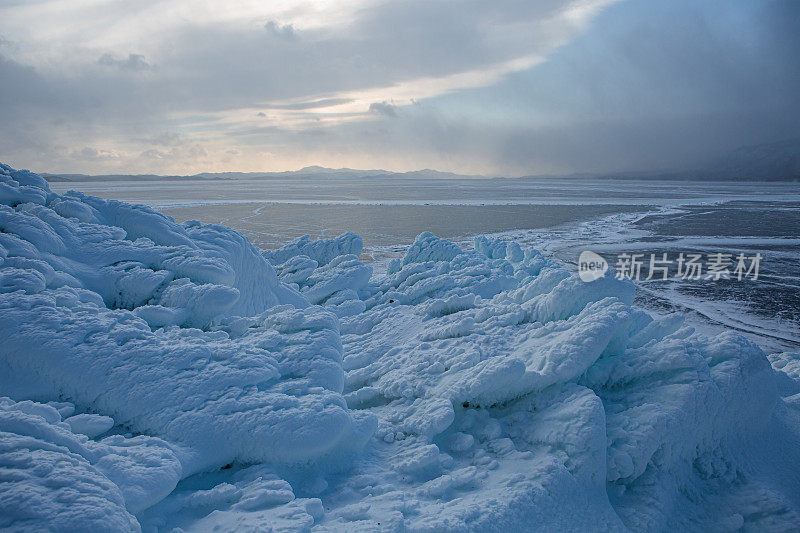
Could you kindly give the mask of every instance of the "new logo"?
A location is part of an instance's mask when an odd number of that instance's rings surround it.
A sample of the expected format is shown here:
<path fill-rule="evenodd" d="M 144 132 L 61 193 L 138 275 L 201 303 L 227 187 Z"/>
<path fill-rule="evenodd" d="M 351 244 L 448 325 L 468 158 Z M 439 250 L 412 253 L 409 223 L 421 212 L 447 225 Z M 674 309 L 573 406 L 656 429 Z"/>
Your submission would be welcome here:
<path fill-rule="evenodd" d="M 578 271 L 580 279 L 585 282 L 590 282 L 598 279 L 604 276 L 608 269 L 608 264 L 604 258 L 598 254 L 587 250 L 582 252 L 581 253 L 578 260 Z"/>

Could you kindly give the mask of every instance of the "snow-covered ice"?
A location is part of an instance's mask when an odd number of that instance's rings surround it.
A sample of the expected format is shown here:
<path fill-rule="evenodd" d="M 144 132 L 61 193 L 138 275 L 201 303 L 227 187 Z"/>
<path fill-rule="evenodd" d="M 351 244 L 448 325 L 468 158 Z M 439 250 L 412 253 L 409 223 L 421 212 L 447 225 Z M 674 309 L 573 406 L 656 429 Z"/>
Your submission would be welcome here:
<path fill-rule="evenodd" d="M 359 260 L 363 242 L 355 233 L 318 241 L 302 239 L 278 250 L 260 252 L 239 232 L 217 225 L 179 224 L 149 208 L 69 192 L 58 196 L 37 174 L 0 167 L 0 530 L 294 530 L 485 531 L 508 530 L 791 530 L 800 525 L 800 354 L 766 354 L 754 343 L 730 331 L 712 337 L 695 332 L 679 314 L 656 318 L 633 306 L 634 285 L 608 276 L 586 284 L 535 249 L 481 236 L 469 250 L 425 232 L 380 275 Z"/>

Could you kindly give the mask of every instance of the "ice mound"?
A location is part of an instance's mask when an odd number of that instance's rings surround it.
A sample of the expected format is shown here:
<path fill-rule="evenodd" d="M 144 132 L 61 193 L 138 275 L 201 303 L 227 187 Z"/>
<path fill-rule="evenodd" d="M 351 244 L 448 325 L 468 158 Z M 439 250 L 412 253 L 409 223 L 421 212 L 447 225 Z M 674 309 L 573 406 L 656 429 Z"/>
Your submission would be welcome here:
<path fill-rule="evenodd" d="M 758 478 L 759 465 L 737 460 L 751 453 L 753 441 L 768 435 L 785 403 L 777 395 L 775 375 L 761 349 L 735 333 L 710 338 L 695 334 L 676 314 L 655 319 L 632 306 L 633 285 L 608 277 L 586 284 L 532 250 L 480 237 L 470 252 L 429 234 L 420 235 L 405 256 L 389 265 L 387 275 L 359 291 L 368 308 L 364 313 L 341 320 L 348 406 L 379 414 L 375 458 L 345 485 L 357 495 L 348 503 L 364 510 L 356 522 L 365 526 L 383 513 L 394 514 L 398 524 L 415 529 L 498 529 L 532 523 L 545 530 L 581 530 L 695 528 L 708 523 L 782 527 L 797 523 L 798 492 Z M 355 482 L 369 476 L 393 478 L 386 495 L 376 496 L 370 485 Z M 767 519 L 757 511 L 768 500 L 774 515 Z M 413 513 L 397 504 L 414 494 Z M 781 446 L 781 454 L 799 455 L 788 446 Z M 789 480 L 800 480 L 793 467 Z M 348 524 L 346 513 L 335 523 Z"/>
<path fill-rule="evenodd" d="M 653 317 L 633 305 L 634 285 L 609 276 L 586 284 L 533 249 L 481 236 L 467 249 L 425 232 L 379 276 L 359 260 L 362 240 L 352 233 L 315 242 L 306 237 L 277 250 L 260 252 L 235 230 L 193 222 L 180 224 L 149 209 L 77 194 L 54 195 L 39 175 L 0 166 L 0 339 L 0 481 L 0 528 L 73 530 L 272 529 L 335 531 L 660 530 L 789 530 L 800 524 L 800 367 L 797 354 L 766 355 L 754 344 L 731 332 L 713 337 L 696 334 L 679 315 Z"/>
<path fill-rule="evenodd" d="M 363 246 L 362 239 L 351 231 L 333 239 L 311 241 L 307 235 L 276 251 L 268 250 L 263 252 L 264 256 L 275 266 L 280 280 L 303 294 L 314 304 L 321 304 L 341 317 L 361 313 L 367 308 L 357 293 L 366 286 L 372 274 L 372 269 L 358 260 Z"/>
<path fill-rule="evenodd" d="M 120 435 L 107 437 L 99 441 L 90 440 L 87 436 L 73 432 L 74 416 L 63 420 L 60 412 L 54 406 L 30 401 L 15 402 L 7 398 L 0 398 L 0 465 L 2 469 L 0 489 L 0 528 L 27 530 L 46 528 L 50 530 L 86 530 L 109 531 L 139 530 L 139 524 L 131 513 L 140 511 L 161 500 L 173 490 L 181 476 L 181 464 L 169 446 L 159 439 L 142 436 L 127 438 Z M 75 415 L 82 418 L 84 428 L 98 415 Z"/>
<path fill-rule="evenodd" d="M 350 412 L 342 396 L 343 378 L 341 347 L 335 315 L 311 305 L 300 293 L 279 282 L 273 268 L 241 234 L 219 226 L 181 225 L 149 209 L 72 193 L 56 196 L 37 175 L 2 167 L 0 222 L 0 391 L 17 399 L 50 400 L 66 399 L 107 418 L 72 421 L 70 430 L 95 435 L 109 419 L 133 432 L 165 438 L 174 444 L 182 464 L 181 476 L 234 462 L 264 461 L 284 465 L 308 464 L 325 457 L 331 462 L 358 449 L 371 434 L 374 416 Z"/>

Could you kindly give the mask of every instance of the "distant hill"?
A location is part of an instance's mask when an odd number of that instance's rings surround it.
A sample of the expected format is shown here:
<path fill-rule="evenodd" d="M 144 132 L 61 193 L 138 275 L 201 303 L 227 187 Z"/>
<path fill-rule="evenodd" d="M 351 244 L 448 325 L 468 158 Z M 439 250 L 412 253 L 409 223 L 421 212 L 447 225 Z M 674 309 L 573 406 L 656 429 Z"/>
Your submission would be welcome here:
<path fill-rule="evenodd" d="M 360 169 L 342 168 L 336 169 L 318 166 L 308 166 L 301 169 L 293 171 L 269 172 L 253 172 L 201 173 L 196 176 L 212 178 L 224 177 L 253 179 L 264 178 L 336 178 L 398 178 L 421 179 L 430 178 L 434 179 L 441 178 L 464 178 L 477 177 L 427 169 L 404 172 L 397 172 L 380 169 L 364 170 Z"/>
<path fill-rule="evenodd" d="M 60 174 L 42 173 L 41 176 L 45 178 L 48 182 L 79 182 L 102 181 L 153 181 L 211 179 L 200 175 L 190 176 L 166 175 L 166 176 L 150 174 L 127 175 L 119 174 L 94 175 L 78 174 L 68 174 L 64 173 Z M 213 178 L 216 179 L 226 179 L 224 178 Z"/>
<path fill-rule="evenodd" d="M 383 176 L 391 173 L 390 171 L 382 170 L 363 170 L 347 168 L 342 168 L 336 169 L 318 166 L 308 166 L 301 169 L 292 171 L 264 172 L 233 172 L 211 173 L 203 173 L 195 175 L 196 177 L 211 178 L 217 179 L 222 178 L 243 179 L 278 178 L 358 178 L 376 176 Z"/>
<path fill-rule="evenodd" d="M 523 178 L 550 179 L 616 179 L 649 180 L 740 181 L 800 181 L 800 138 L 777 142 L 741 147 L 694 170 L 654 171 L 603 173 L 586 173 L 563 175 L 530 175 Z M 177 180 L 296 179 L 424 179 L 482 178 L 487 176 L 466 175 L 427 169 L 404 172 L 396 172 L 380 169 L 369 170 L 345 168 L 336 169 L 319 166 L 308 166 L 298 170 L 274 172 L 234 172 L 202 173 L 185 176 L 172 175 L 166 176 L 148 174 L 132 175 L 41 174 L 49 181 L 57 182 L 100 181 L 154 181 Z"/>
<path fill-rule="evenodd" d="M 416 179 L 421 178 L 435 179 L 454 178 L 469 178 L 484 177 L 486 176 L 469 175 L 455 174 L 457 173 L 437 171 L 430 169 L 425 169 L 421 170 L 400 173 L 394 172 L 388 174 L 388 176 L 400 178 L 412 178 Z"/>
<path fill-rule="evenodd" d="M 47 180 L 53 182 L 121 181 L 153 181 L 176 180 L 222 180 L 245 179 L 285 179 L 289 178 L 304 179 L 321 179 L 325 178 L 344 179 L 394 178 L 403 179 L 471 178 L 477 176 L 468 176 L 428 169 L 406 172 L 394 172 L 380 169 L 364 170 L 345 168 L 334 169 L 318 166 L 309 166 L 298 170 L 275 172 L 236 172 L 202 173 L 184 176 L 172 175 L 163 176 L 150 174 L 132 175 L 119 175 L 115 174 L 97 175 L 75 174 L 56 174 L 46 173 L 40 174 Z"/>

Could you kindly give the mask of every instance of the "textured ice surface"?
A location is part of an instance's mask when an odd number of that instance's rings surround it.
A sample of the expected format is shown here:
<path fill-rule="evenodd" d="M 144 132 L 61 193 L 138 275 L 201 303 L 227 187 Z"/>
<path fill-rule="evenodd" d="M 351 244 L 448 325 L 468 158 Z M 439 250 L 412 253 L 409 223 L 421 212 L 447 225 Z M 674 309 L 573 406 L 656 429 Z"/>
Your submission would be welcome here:
<path fill-rule="evenodd" d="M 441 531 L 522 530 L 785 530 L 799 527 L 800 483 L 800 367 L 794 354 L 765 355 L 757 346 L 732 332 L 708 338 L 685 326 L 680 315 L 653 317 L 633 306 L 634 286 L 608 276 L 586 284 L 530 247 L 479 237 L 470 251 L 425 232 L 380 276 L 358 260 L 362 240 L 352 233 L 321 241 L 302 239 L 279 250 L 260 252 L 235 230 L 192 222 L 180 224 L 147 208 L 71 193 L 55 195 L 38 175 L 2 166 L 0 174 L 0 418 L 0 530 L 186 530 L 237 529 Z"/>
<path fill-rule="evenodd" d="M 185 473 L 238 461 L 265 461 L 294 464 L 357 448 L 368 436 L 373 417 L 349 411 L 341 394 L 343 385 L 342 356 L 337 321 L 332 314 L 312 305 L 300 293 L 279 282 L 273 268 L 243 236 L 222 226 L 180 225 L 150 209 L 70 193 L 59 198 L 27 174 L 4 169 L 0 177 L 10 199 L 0 207 L 0 335 L 4 341 L 0 384 L 8 394 L 39 399 L 66 398 L 82 407 L 110 417 L 134 432 L 167 438 L 186 447 Z M 81 433 L 87 423 L 79 421 L 75 430 Z"/>
<path fill-rule="evenodd" d="M 172 491 L 181 476 L 181 465 L 176 455 L 163 440 L 146 436 L 126 437 L 119 435 L 96 441 L 72 431 L 68 418 L 65 422 L 56 408 L 50 405 L 28 401 L 15 402 L 8 398 L 0 398 L 0 480 L 0 529 L 37 530 L 87 530 L 106 531 L 139 530 L 140 526 L 132 514 L 153 505 Z"/>

